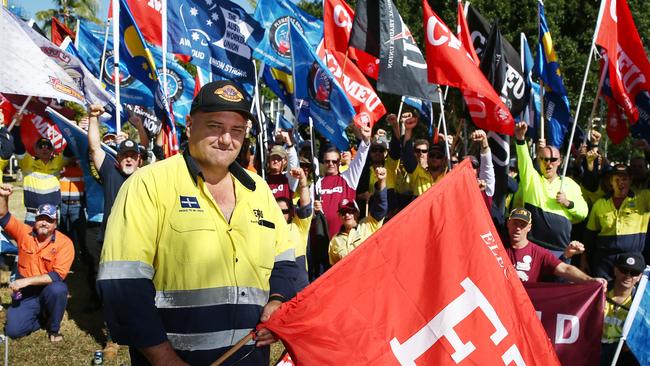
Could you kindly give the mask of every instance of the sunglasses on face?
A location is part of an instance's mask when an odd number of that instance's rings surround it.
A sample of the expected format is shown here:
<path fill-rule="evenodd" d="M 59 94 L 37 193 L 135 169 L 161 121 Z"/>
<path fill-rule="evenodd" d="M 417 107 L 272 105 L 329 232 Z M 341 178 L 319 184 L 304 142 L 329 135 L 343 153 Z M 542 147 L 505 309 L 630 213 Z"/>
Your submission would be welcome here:
<path fill-rule="evenodd" d="M 354 215 L 356 211 L 352 210 L 340 210 L 339 213 L 341 216 L 349 215 L 347 214 Z"/>
<path fill-rule="evenodd" d="M 555 157 L 549 157 L 551 158 L 544 157 L 539 158 L 546 163 L 551 162 L 555 162 L 559 160 L 559 158 Z"/>
<path fill-rule="evenodd" d="M 339 162 L 338 158 L 337 160 L 330 160 L 326 159 L 325 161 L 324 159 L 324 163 L 327 165 L 328 164 L 338 164 Z"/>
<path fill-rule="evenodd" d="M 429 151 L 426 149 L 415 149 L 415 153 L 418 154 L 425 154 Z"/>
<path fill-rule="evenodd" d="M 440 154 L 428 154 L 428 157 L 432 159 L 443 159 L 444 157 L 444 155 Z"/>
<path fill-rule="evenodd" d="M 283 209 L 281 210 L 283 214 L 290 214 L 291 210 L 290 212 L 290 209 Z"/>
<path fill-rule="evenodd" d="M 370 152 L 373 153 L 379 152 L 383 153 L 384 151 L 385 150 L 381 148 L 377 148 L 375 149 L 370 149 Z"/>
<path fill-rule="evenodd" d="M 629 269 L 623 269 L 619 268 L 619 271 L 623 274 L 628 276 L 635 277 L 641 274 L 641 272 Z"/>
<path fill-rule="evenodd" d="M 305 169 L 309 169 L 313 166 L 311 164 L 306 163 L 298 165 L 301 166 L 299 167 Z"/>
<path fill-rule="evenodd" d="M 51 149 L 51 146 L 50 145 L 46 143 L 41 143 L 43 144 L 37 144 L 38 148 L 43 149 Z"/>

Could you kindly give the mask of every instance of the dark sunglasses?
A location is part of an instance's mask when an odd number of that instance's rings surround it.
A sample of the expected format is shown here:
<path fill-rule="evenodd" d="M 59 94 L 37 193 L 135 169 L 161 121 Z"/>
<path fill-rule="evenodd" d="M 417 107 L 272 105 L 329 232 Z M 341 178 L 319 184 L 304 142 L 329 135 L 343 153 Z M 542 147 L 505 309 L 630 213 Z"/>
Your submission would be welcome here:
<path fill-rule="evenodd" d="M 431 153 L 427 155 L 429 156 L 428 157 L 432 159 L 443 159 L 444 157 L 444 155 L 442 154 L 434 154 L 436 153 L 432 154 Z"/>
<path fill-rule="evenodd" d="M 641 272 L 629 269 L 623 269 L 619 268 L 619 270 L 622 274 L 634 277 L 638 276 L 642 273 Z"/>
<path fill-rule="evenodd" d="M 342 216 L 345 216 L 347 214 L 351 214 L 353 215 L 357 212 L 354 210 L 339 210 L 339 214 Z"/>
<path fill-rule="evenodd" d="M 429 151 L 426 149 L 415 149 L 415 153 L 424 154 L 425 154 Z"/>
<path fill-rule="evenodd" d="M 372 153 L 378 152 L 382 152 L 382 154 L 385 150 L 382 148 L 375 148 L 368 150 Z"/>
<path fill-rule="evenodd" d="M 302 163 L 298 166 L 300 166 L 300 168 L 306 169 L 310 169 L 312 168 L 312 164 L 306 163 Z"/>
<path fill-rule="evenodd" d="M 39 148 L 44 149 L 50 149 L 53 147 L 49 144 L 45 143 L 41 143 L 37 145 Z"/>
<path fill-rule="evenodd" d="M 281 210 L 283 214 L 290 214 L 291 212 L 291 210 L 289 209 L 283 209 Z"/>
<path fill-rule="evenodd" d="M 325 161 L 324 159 L 324 164 L 338 164 L 339 162 L 338 158 L 337 160 L 330 160 L 326 159 Z"/>
<path fill-rule="evenodd" d="M 548 163 L 549 162 L 555 162 L 559 160 L 559 158 L 555 157 L 548 158 L 544 157 L 539 158 L 543 161 Z"/>

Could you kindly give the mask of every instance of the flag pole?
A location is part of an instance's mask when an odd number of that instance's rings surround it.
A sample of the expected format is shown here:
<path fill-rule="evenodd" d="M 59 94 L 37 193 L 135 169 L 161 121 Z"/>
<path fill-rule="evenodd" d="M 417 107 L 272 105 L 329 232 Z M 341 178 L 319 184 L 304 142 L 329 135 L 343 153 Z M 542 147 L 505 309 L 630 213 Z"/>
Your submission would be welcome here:
<path fill-rule="evenodd" d="M 632 324 L 636 315 L 638 311 L 641 300 L 642 299 L 648 282 L 648 278 L 650 274 L 650 266 L 646 266 L 644 273 L 639 283 L 633 300 L 629 311 L 623 326 L 621 338 L 619 340 L 615 354 L 611 364 L 611 366 L 615 366 L 623 346 L 623 344 L 627 338 L 629 332 Z"/>
<path fill-rule="evenodd" d="M 78 39 L 77 35 L 79 34 L 80 20 L 81 19 L 77 18 L 75 28 L 75 38 L 73 43 L 76 49 L 77 46 L 78 48 Z"/>
<path fill-rule="evenodd" d="M 545 115 L 544 100 L 545 88 L 543 79 L 541 74 L 539 79 L 540 87 L 540 115 L 539 138 L 541 140 L 545 140 Z M 538 33 L 538 45 L 542 41 L 541 36 L 541 26 L 540 15 L 539 0 L 538 2 L 537 11 Z M 540 52 L 539 48 L 537 52 Z"/>
<path fill-rule="evenodd" d="M 28 105 L 32 98 L 32 96 L 28 96 L 21 106 L 18 112 L 14 116 L 10 124 L 7 129 L 10 132 L 13 128 L 17 122 L 18 120 L 22 115 L 27 105 Z"/>
<path fill-rule="evenodd" d="M 584 144 L 591 138 L 591 132 L 593 128 L 593 120 L 599 101 L 602 91 L 602 87 L 603 87 L 609 60 L 605 58 L 605 63 L 601 72 L 596 96 L 595 96 L 591 111 L 589 116 L 588 123 L 587 133 L 584 138 Z"/>
<path fill-rule="evenodd" d="M 594 51 L 596 39 L 604 11 L 605 0 L 602 0 L 595 30 L 591 45 L 587 63 L 585 70 L 577 107 L 571 132 L 570 138 L 568 142 L 567 151 L 563 165 L 563 169 L 561 177 L 560 190 L 558 191 L 562 192 L 564 182 L 570 158 L 571 147 L 575 133 L 583 96 L 584 96 L 584 92 Z"/>
<path fill-rule="evenodd" d="M 397 116 L 401 132 L 401 136 L 403 136 L 405 132 L 405 128 L 402 122 L 401 121 L 401 116 L 404 102 L 405 98 L 406 97 L 402 96 L 401 99 L 398 110 L 398 112 Z"/>
<path fill-rule="evenodd" d="M 448 168 L 451 170 L 451 156 L 449 147 L 449 143 L 447 139 L 447 131 L 446 120 L 444 114 L 444 102 L 441 88 L 438 85 L 437 90 L 438 92 L 441 111 L 441 116 L 444 136 L 446 153 L 447 157 Z"/>
<path fill-rule="evenodd" d="M 111 24 L 111 20 L 112 19 L 108 18 L 106 24 L 105 32 L 104 37 L 104 41 L 101 60 L 100 63 L 100 67 L 99 78 L 100 82 L 104 82 L 102 80 L 103 76 L 106 58 L 106 52 L 108 39 L 108 35 Z M 75 39 L 78 39 L 78 35 L 77 38 Z"/>
<path fill-rule="evenodd" d="M 261 175 L 264 180 L 265 178 L 265 156 L 264 156 L 266 152 L 265 145 L 266 134 L 265 129 L 261 116 L 258 94 L 259 85 L 258 81 L 262 74 L 264 69 L 265 64 L 263 62 L 258 73 L 257 65 L 255 61 L 253 61 L 254 70 L 257 76 L 255 80 L 254 97 L 253 103 L 251 103 L 251 108 L 250 112 L 252 113 L 253 109 L 257 104 L 257 111 L 256 111 L 259 127 L 259 132 L 260 138 L 258 138 L 260 149 L 260 153 Z"/>
<path fill-rule="evenodd" d="M 250 331 L 246 336 L 241 339 L 232 347 L 227 351 L 220 357 L 209 366 L 218 366 L 222 364 L 235 353 L 244 346 L 251 340 L 252 340 L 254 336 L 254 331 Z"/>
<path fill-rule="evenodd" d="M 115 114 L 116 124 L 116 130 L 119 135 L 121 129 L 121 116 L 119 112 L 120 100 L 120 76 L 119 63 L 120 59 L 119 54 L 120 54 L 119 49 L 120 42 L 119 37 L 119 23 L 120 1 L 114 0 L 112 3 L 112 12 L 113 20 L 112 24 L 113 32 L 113 53 L 114 69 L 113 71 L 115 96 L 116 100 L 116 107 L 117 109 Z"/>
<path fill-rule="evenodd" d="M 162 57 L 163 87 L 163 91 L 166 102 L 168 97 L 167 62 L 168 43 L 167 32 L 168 23 L 167 25 L 168 18 L 167 15 L 167 0 L 162 0 L 161 3 L 162 10 L 161 13 L 162 52 Z"/>

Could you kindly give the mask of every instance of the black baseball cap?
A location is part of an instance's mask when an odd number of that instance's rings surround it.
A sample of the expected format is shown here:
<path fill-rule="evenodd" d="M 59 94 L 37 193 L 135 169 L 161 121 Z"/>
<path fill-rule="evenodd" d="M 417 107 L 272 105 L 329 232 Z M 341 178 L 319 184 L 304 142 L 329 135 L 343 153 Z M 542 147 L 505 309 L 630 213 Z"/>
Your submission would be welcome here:
<path fill-rule="evenodd" d="M 34 146 L 38 146 L 39 147 L 44 145 L 48 145 L 50 147 L 48 148 L 53 148 L 53 143 L 48 138 L 42 137 L 36 141 L 36 142 Z"/>
<path fill-rule="evenodd" d="M 190 115 L 199 112 L 209 112 L 232 111 L 241 113 L 254 123 L 258 123 L 256 117 L 250 113 L 252 103 L 247 94 L 239 85 L 229 80 L 221 80 L 208 83 L 202 87 L 194 99 L 191 106 Z"/>
<path fill-rule="evenodd" d="M 120 144 L 117 150 L 118 155 L 121 154 L 131 151 L 138 153 L 140 153 L 140 151 L 137 143 L 132 140 L 128 139 L 120 143 Z"/>
<path fill-rule="evenodd" d="M 643 256 L 639 253 L 624 253 L 619 255 L 616 259 L 615 266 L 621 269 L 625 269 L 632 270 L 638 272 L 643 272 L 646 265 Z"/>

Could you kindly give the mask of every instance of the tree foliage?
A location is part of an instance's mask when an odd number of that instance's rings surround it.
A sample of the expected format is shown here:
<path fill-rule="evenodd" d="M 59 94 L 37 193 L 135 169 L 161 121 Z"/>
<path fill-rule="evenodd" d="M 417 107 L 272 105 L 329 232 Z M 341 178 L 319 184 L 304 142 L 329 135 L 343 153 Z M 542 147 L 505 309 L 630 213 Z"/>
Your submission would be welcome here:
<path fill-rule="evenodd" d="M 84 19 L 92 21 L 96 23 L 101 23 L 100 19 L 95 16 L 99 11 L 99 0 L 54 0 L 55 7 L 51 9 L 43 10 L 36 13 L 36 19 L 44 22 L 44 27 L 48 29 L 51 27 L 51 19 L 54 17 L 64 22 L 70 29 L 74 29 L 75 24 L 77 19 Z"/>

